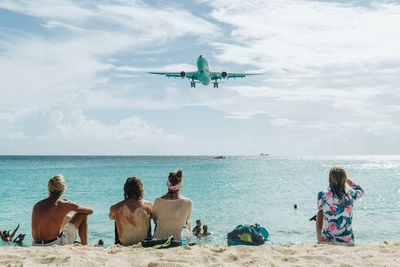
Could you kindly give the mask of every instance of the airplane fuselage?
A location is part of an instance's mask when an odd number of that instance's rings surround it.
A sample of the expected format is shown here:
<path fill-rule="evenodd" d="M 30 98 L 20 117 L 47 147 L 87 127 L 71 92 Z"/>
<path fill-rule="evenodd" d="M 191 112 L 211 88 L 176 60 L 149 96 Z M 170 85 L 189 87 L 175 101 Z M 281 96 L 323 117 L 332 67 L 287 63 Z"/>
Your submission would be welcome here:
<path fill-rule="evenodd" d="M 210 80 L 210 75 L 211 73 L 209 69 L 208 61 L 207 60 L 204 56 L 200 55 L 197 60 L 198 76 L 198 80 L 204 85 L 208 85 L 211 79 Z"/>

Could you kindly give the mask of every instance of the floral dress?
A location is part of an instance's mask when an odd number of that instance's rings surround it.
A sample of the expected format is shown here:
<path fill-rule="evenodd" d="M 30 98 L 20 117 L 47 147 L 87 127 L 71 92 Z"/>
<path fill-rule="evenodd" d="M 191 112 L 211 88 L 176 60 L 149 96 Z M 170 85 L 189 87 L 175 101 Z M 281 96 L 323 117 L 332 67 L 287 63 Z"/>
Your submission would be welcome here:
<path fill-rule="evenodd" d="M 325 190 L 318 193 L 318 200 L 317 202 L 319 210 L 323 210 L 324 217 L 323 228 L 321 236 L 322 242 L 354 242 L 354 237 L 352 229 L 353 205 L 355 200 L 361 198 L 364 192 L 364 191 L 360 186 L 353 183 L 347 195 L 343 194 L 344 201 L 343 205 L 339 205 L 339 197 L 330 190 Z"/>

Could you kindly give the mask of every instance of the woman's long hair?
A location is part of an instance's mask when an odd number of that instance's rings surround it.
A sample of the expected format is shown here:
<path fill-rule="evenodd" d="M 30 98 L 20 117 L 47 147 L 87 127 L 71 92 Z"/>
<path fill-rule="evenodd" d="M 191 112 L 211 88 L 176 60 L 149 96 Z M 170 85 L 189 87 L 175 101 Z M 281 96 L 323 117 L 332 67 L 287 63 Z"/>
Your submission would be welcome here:
<path fill-rule="evenodd" d="M 347 192 L 345 191 L 346 185 L 347 175 L 344 169 L 340 167 L 333 167 L 330 169 L 329 178 L 330 188 L 332 192 L 338 196 L 339 200 L 339 204 L 343 206 L 344 202 L 343 194 L 347 196 Z"/>

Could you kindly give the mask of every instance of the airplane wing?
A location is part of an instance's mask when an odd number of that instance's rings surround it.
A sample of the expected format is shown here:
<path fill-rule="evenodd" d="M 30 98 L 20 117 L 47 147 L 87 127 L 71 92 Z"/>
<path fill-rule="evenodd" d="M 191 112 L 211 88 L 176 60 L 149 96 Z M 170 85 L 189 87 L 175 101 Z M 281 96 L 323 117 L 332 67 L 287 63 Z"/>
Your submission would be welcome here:
<path fill-rule="evenodd" d="M 197 72 L 187 72 L 181 71 L 183 72 L 149 72 L 150 74 L 163 75 L 167 77 L 182 78 L 187 78 L 191 80 L 198 80 Z"/>
<path fill-rule="evenodd" d="M 262 75 L 262 73 L 236 73 L 218 72 L 211 72 L 210 78 L 212 79 L 210 80 L 217 80 L 233 78 L 244 78 L 251 75 Z"/>

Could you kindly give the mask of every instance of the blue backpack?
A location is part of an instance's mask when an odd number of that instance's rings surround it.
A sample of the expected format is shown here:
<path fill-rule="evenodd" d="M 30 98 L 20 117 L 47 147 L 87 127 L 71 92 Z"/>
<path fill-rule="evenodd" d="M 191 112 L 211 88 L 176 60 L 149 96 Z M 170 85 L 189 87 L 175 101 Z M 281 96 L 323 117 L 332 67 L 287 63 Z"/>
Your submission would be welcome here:
<path fill-rule="evenodd" d="M 269 234 L 267 230 L 263 227 L 257 224 L 253 225 L 239 225 L 233 230 L 227 234 L 227 240 L 228 246 L 239 245 L 243 245 L 258 246 L 263 244 L 268 240 Z"/>

